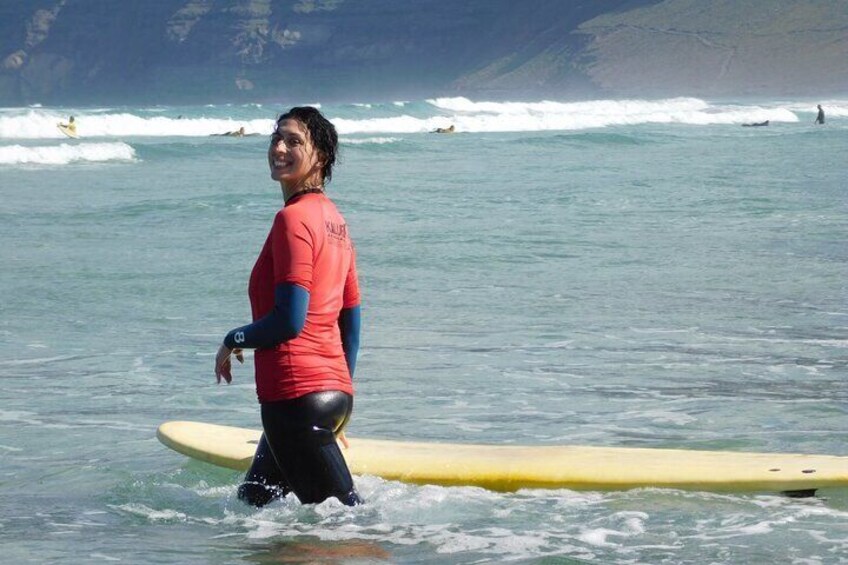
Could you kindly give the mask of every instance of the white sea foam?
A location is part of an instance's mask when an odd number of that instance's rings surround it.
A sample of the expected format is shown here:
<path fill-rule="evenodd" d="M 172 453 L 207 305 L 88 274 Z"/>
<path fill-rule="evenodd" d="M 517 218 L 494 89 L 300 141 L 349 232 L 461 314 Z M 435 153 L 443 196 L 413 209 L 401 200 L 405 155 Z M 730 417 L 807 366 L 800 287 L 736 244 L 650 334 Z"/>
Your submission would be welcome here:
<path fill-rule="evenodd" d="M 146 136 L 203 137 L 235 131 L 244 126 L 246 134 L 270 134 L 274 123 L 273 119 L 240 120 L 227 118 L 191 118 L 181 119 L 162 116 L 143 117 L 130 113 L 96 113 L 92 114 L 76 114 L 77 132 L 82 138 Z M 65 139 L 64 134 L 56 127 L 59 122 L 67 121 L 67 116 L 53 111 L 31 110 L 21 115 L 0 115 L 0 139 Z"/>
<path fill-rule="evenodd" d="M 458 132 L 500 132 L 574 130 L 620 125 L 632 125 L 652 123 L 675 123 L 695 125 L 736 124 L 769 120 L 773 122 L 798 122 L 798 118 L 793 112 L 783 107 L 727 105 L 713 105 L 703 100 L 692 98 L 680 98 L 661 100 L 602 100 L 579 102 L 477 102 L 461 97 L 426 100 L 436 111 L 433 117 L 420 118 L 404 115 L 363 120 L 333 119 L 340 133 L 420 133 L 455 124 Z"/>
<path fill-rule="evenodd" d="M 826 118 L 833 117 L 848 117 L 848 100 L 840 100 L 832 99 L 813 102 L 789 102 L 781 105 L 786 109 L 793 112 L 804 113 L 810 114 L 808 120 L 812 121 L 813 117 L 817 114 L 817 105 L 821 105 L 825 112 Z"/>
<path fill-rule="evenodd" d="M 117 557 L 110 556 L 102 553 L 91 553 L 89 556 L 96 560 L 105 561 L 113 561 L 117 562 L 121 561 L 121 558 Z"/>
<path fill-rule="evenodd" d="M 340 138 L 341 143 L 353 145 L 359 145 L 376 144 L 378 145 L 394 143 L 400 141 L 400 138 L 392 137 L 368 137 L 366 138 Z"/>
<path fill-rule="evenodd" d="M 331 117 L 333 123 L 340 134 L 364 134 L 387 133 L 420 133 L 448 125 L 448 120 L 442 117 L 438 117 L 423 119 L 405 115 L 400 116 L 368 119 L 361 120 Z"/>
<path fill-rule="evenodd" d="M 65 165 L 76 162 L 134 161 L 136 157 L 135 151 L 130 145 L 120 142 L 63 144 L 51 146 L 31 146 L 13 145 L 0 147 L 0 165 L 34 164 L 49 165 Z"/>
<path fill-rule="evenodd" d="M 71 360 L 77 358 L 73 355 L 58 355 L 60 356 L 55 356 L 43 358 L 23 359 L 13 359 L 6 361 L 6 366 L 38 365 L 53 363 L 53 362 Z"/>
<path fill-rule="evenodd" d="M 145 518 L 151 522 L 184 522 L 188 520 L 188 516 L 184 513 L 176 510 L 168 509 L 160 510 L 154 509 L 144 504 L 138 503 L 128 503 L 119 505 L 109 505 L 118 510 L 133 515 L 139 516 Z"/>
<path fill-rule="evenodd" d="M 385 115 L 387 105 L 373 106 L 366 103 L 355 104 L 357 118 L 346 117 L 344 108 L 329 108 L 326 112 L 341 134 L 377 134 L 422 133 L 453 124 L 459 132 L 567 131 L 621 125 L 657 124 L 730 125 L 769 120 L 774 124 L 810 121 L 816 105 L 808 102 L 780 102 L 764 104 L 718 104 L 695 98 L 676 98 L 656 100 L 596 100 L 576 102 L 541 101 L 533 102 L 497 102 L 475 101 L 462 97 L 427 99 L 426 105 L 416 104 L 420 112 L 414 116 L 407 113 L 410 103 L 402 101 L 392 102 L 393 115 Z M 77 130 L 82 138 L 146 136 L 204 137 L 237 130 L 242 126 L 248 134 L 270 134 L 274 118 L 192 117 L 177 118 L 150 114 L 152 110 L 143 110 L 143 115 L 107 109 L 76 111 Z M 0 139 L 19 139 L 64 138 L 55 125 L 67 119 L 68 112 L 31 107 L 0 112 Z M 848 117 L 848 101 L 831 100 L 822 102 L 829 118 Z M 244 113 L 244 106 L 232 111 Z M 211 106 L 219 114 L 222 107 Z M 367 116 L 373 109 L 374 117 Z"/>

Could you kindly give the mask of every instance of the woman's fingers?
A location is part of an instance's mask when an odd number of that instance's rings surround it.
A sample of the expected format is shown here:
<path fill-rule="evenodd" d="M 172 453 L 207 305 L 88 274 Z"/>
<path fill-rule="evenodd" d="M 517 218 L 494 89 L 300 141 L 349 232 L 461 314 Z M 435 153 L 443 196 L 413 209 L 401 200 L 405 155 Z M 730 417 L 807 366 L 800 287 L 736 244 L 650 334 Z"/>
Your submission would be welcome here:
<path fill-rule="evenodd" d="M 232 380 L 230 354 L 231 356 L 231 350 L 222 344 L 219 349 L 216 355 L 215 368 L 216 381 L 219 385 L 222 379 L 229 384 Z"/>
<path fill-rule="evenodd" d="M 222 379 L 229 384 L 232 380 L 231 369 L 231 364 L 228 358 L 225 362 L 216 365 L 215 371 L 216 377 L 216 381 L 219 385 Z"/>

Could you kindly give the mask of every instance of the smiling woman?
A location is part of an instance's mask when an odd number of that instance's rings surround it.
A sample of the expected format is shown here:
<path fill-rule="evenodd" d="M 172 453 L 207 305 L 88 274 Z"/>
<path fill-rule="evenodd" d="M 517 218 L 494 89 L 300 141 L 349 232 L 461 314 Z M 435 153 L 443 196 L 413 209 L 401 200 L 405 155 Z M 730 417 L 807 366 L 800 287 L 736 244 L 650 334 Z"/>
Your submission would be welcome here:
<path fill-rule="evenodd" d="M 254 322 L 228 332 L 216 355 L 215 370 L 217 382 L 232 380 L 231 355 L 243 362 L 242 348 L 255 348 L 256 383 L 264 430 L 252 464 L 238 493 L 241 499 L 258 507 L 293 491 L 302 503 L 318 503 L 332 496 L 351 506 L 361 502 L 336 440 L 351 417 L 353 401 L 352 379 L 358 350 L 360 321 L 359 293 L 355 254 L 344 218 L 324 192 L 324 184 L 331 179 L 338 141 L 334 126 L 312 107 L 295 107 L 278 118 L 267 152 L 271 178 L 280 183 L 284 201 L 252 272 L 248 289 Z"/>

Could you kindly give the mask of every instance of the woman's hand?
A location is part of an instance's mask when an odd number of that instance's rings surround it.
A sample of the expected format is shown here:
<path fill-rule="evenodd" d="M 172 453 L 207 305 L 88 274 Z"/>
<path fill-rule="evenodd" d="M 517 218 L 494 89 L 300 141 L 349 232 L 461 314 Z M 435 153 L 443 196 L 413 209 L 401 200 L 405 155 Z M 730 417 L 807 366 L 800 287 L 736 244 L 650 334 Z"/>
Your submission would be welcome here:
<path fill-rule="evenodd" d="M 340 431 L 337 437 L 337 440 L 342 444 L 345 449 L 349 449 L 349 444 L 344 432 L 345 431 Z"/>
<path fill-rule="evenodd" d="M 230 349 L 223 344 L 221 344 L 216 355 L 215 368 L 216 382 L 220 385 L 222 378 L 228 384 L 232 382 L 231 365 L 231 355 L 235 355 L 237 360 L 243 364 L 243 352 L 241 348 Z"/>

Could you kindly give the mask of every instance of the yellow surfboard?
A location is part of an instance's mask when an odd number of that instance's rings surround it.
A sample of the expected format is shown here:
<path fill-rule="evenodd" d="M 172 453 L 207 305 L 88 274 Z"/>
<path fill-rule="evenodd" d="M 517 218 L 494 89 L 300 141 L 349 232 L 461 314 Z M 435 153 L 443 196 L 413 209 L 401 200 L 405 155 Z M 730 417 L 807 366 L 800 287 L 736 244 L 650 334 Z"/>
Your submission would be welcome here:
<path fill-rule="evenodd" d="M 63 133 L 67 136 L 71 138 L 78 139 L 79 137 L 75 129 L 76 128 L 71 128 L 66 124 L 61 123 L 57 124 L 57 128 Z"/>
<path fill-rule="evenodd" d="M 704 491 L 745 492 L 768 491 L 811 496 L 816 489 L 828 487 L 848 487 L 848 457 L 841 456 L 664 449 L 566 446 L 510 446 L 407 442 L 349 438 L 350 448 L 342 450 L 352 473 L 374 475 L 387 479 L 413 483 L 452 486 L 474 486 L 505 492 L 526 488 L 589 490 L 622 490 L 644 487 L 654 487 Z M 258 430 L 186 421 L 175 421 L 161 424 L 156 435 L 163 444 L 187 456 L 219 466 L 244 471 L 249 467 L 261 434 Z"/>

